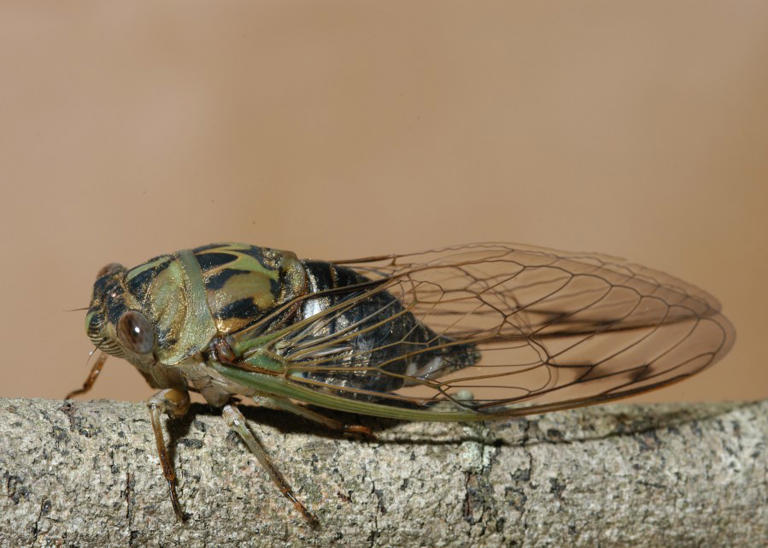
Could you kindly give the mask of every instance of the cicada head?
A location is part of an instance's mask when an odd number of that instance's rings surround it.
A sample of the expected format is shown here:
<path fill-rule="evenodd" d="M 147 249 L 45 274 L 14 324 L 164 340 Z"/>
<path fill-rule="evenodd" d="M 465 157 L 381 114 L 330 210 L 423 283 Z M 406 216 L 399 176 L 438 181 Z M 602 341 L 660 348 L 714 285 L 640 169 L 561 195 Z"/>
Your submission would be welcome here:
<path fill-rule="evenodd" d="M 152 366 L 158 363 L 173 366 L 198 353 L 207 346 L 216 333 L 216 326 L 205 301 L 205 291 L 195 257 L 188 251 L 180 251 L 175 254 L 158 256 L 129 270 L 118 264 L 110 264 L 101 269 L 94 284 L 92 299 L 86 318 L 86 332 L 95 346 L 106 353 L 126 359 L 145 374 L 151 373 Z"/>
<path fill-rule="evenodd" d="M 111 355 L 125 359 L 142 369 L 152 365 L 156 361 L 155 356 L 157 338 L 155 325 L 149 313 L 135 296 L 126 288 L 125 279 L 127 270 L 121 264 L 111 263 L 102 268 L 97 275 L 89 308 L 85 320 L 86 333 L 94 345 L 99 349 Z"/>

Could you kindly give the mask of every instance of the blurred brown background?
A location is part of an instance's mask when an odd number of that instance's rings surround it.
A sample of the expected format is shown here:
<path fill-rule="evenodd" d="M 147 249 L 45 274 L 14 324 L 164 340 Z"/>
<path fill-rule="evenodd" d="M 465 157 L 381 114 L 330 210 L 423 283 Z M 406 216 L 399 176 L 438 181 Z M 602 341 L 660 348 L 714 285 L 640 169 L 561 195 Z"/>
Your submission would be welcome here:
<path fill-rule="evenodd" d="M 159 253 L 215 241 L 234 240 L 290 249 L 305 257 L 334 258 L 430 248 L 469 241 L 504 240 L 622 255 L 696 283 L 719 297 L 740 334 L 732 354 L 700 377 L 642 398 L 647 400 L 716 400 L 768 397 L 767 341 L 768 219 L 768 4 L 761 2 L 401 2 L 315 1 L 185 2 L 3 3 L 0 12 L 0 128 L 2 340 L 0 395 L 58 398 L 84 381 L 89 344 L 83 332 L 83 313 L 65 310 L 87 305 L 95 272 L 111 260 L 131 266 Z M 111 359 L 92 396 L 144 400 L 152 391 L 127 362 Z"/>

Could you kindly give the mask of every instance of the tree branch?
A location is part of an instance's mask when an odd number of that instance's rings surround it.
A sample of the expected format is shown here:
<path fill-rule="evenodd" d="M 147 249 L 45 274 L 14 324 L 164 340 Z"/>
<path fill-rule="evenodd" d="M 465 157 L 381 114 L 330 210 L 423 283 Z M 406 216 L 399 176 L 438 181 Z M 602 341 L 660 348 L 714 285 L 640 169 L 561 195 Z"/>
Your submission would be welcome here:
<path fill-rule="evenodd" d="M 0 399 L 0 545 L 242 545 L 447 545 L 674 545 L 761 545 L 768 541 L 768 400 L 756 403 L 636 406 L 613 405 L 478 425 L 423 423 L 398 424 L 359 419 L 378 433 L 376 442 L 340 438 L 293 416 L 266 409 L 243 408 L 253 430 L 303 502 L 320 517 L 321 529 L 311 530 L 213 409 L 195 405 L 187 418 L 169 422 L 180 500 L 190 516 L 186 524 L 176 522 L 155 450 L 145 405 L 105 401 L 81 402 Z"/>

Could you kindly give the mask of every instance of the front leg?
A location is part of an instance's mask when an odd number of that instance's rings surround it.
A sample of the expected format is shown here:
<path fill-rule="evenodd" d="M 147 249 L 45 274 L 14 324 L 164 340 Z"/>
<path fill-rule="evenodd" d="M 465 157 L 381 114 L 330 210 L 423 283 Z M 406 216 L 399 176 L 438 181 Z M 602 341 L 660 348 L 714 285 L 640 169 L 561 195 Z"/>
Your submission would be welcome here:
<path fill-rule="evenodd" d="M 157 393 L 147 402 L 150 413 L 150 418 L 155 438 L 157 449 L 164 475 L 168 485 L 171 501 L 178 520 L 184 522 L 185 516 L 179 502 L 175 488 L 176 476 L 164 440 L 160 418 L 162 413 L 168 413 L 170 417 L 178 418 L 184 416 L 189 409 L 191 401 L 188 392 L 175 389 L 166 389 Z"/>
<path fill-rule="evenodd" d="M 101 372 L 108 357 L 108 354 L 102 352 L 95 348 L 91 353 L 89 357 L 94 355 L 96 352 L 96 359 L 91 369 L 87 378 L 84 382 L 81 388 L 73 390 L 66 395 L 64 399 L 66 400 L 85 393 L 91 390 Z"/>

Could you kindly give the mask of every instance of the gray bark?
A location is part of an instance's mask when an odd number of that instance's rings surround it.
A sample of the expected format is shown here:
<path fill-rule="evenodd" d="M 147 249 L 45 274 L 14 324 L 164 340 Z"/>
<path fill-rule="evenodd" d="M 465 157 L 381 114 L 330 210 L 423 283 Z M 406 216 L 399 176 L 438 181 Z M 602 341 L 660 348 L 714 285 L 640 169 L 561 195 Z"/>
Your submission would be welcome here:
<path fill-rule="evenodd" d="M 421 546 L 571 545 L 634 546 L 765 545 L 768 540 L 768 401 L 755 403 L 675 405 L 612 405 L 477 425 L 360 421 L 376 430 L 377 441 L 362 441 L 336 436 L 301 419 L 267 409 L 243 408 L 254 430 L 301 499 L 320 518 L 321 528 L 312 531 L 214 410 L 195 405 L 187 418 L 169 422 L 181 504 L 190 515 L 187 523 L 177 523 L 163 481 L 145 405 L 105 401 L 77 402 L 0 399 L 0 545 L 153 545 L 173 546 L 286 545 Z"/>

